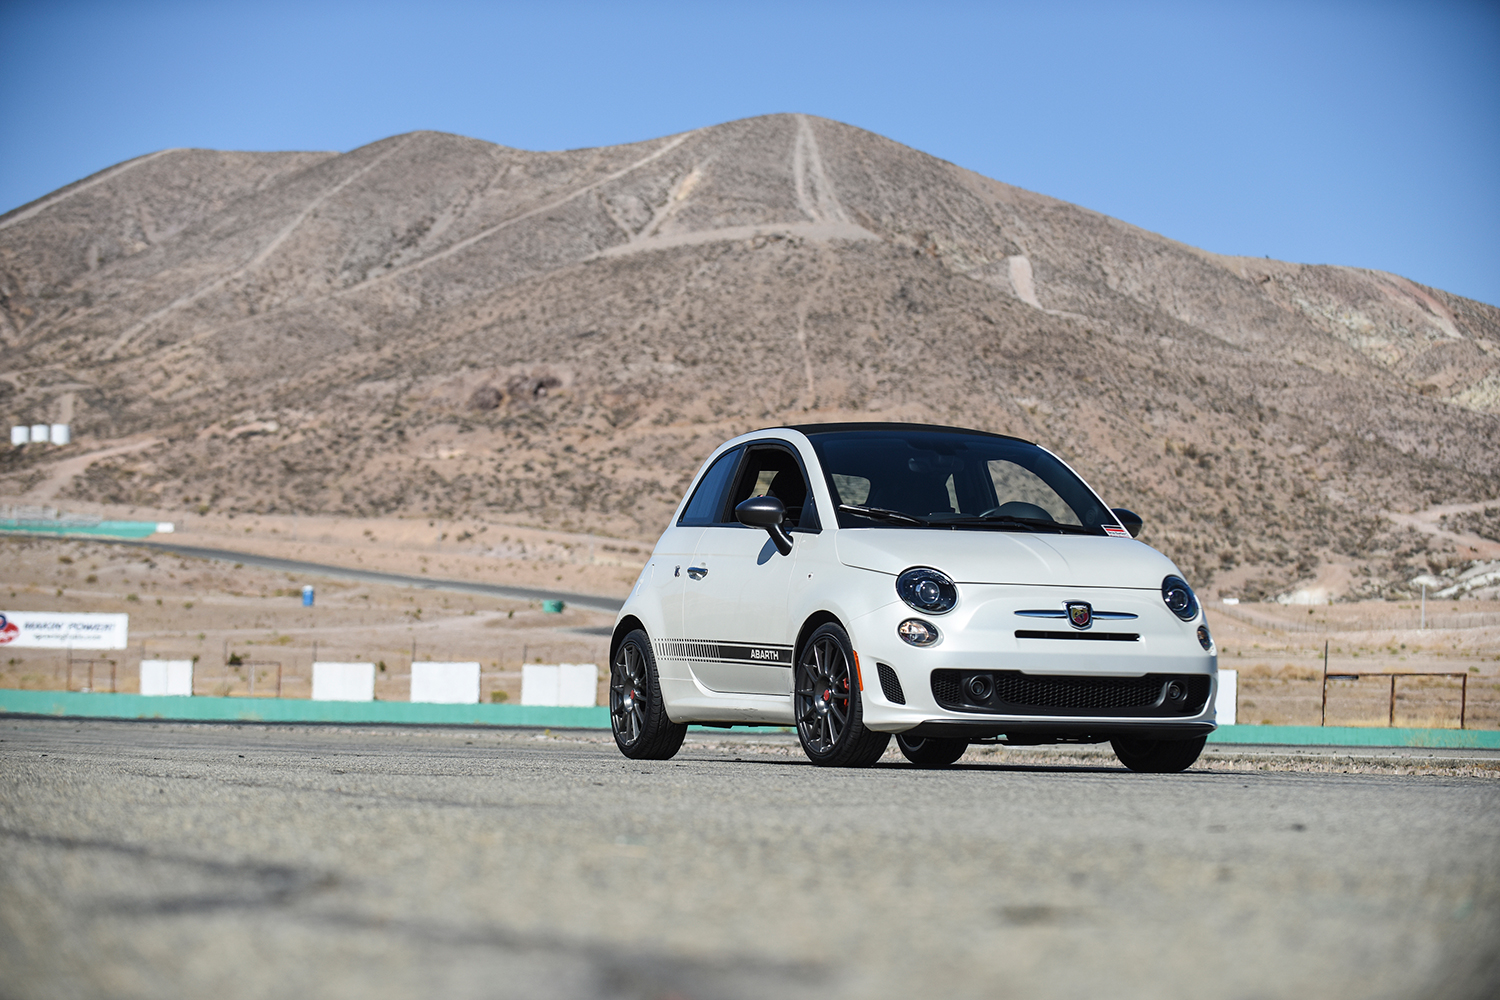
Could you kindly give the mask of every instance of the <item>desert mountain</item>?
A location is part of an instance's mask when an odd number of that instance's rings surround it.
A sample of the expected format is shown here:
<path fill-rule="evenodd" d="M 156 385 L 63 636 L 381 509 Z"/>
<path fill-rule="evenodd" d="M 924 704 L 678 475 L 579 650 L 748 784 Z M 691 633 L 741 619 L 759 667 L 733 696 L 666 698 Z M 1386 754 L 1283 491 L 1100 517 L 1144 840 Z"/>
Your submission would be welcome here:
<path fill-rule="evenodd" d="M 1064 202 L 1008 186 L 853 127 L 800 115 L 772 115 L 627 146 L 538 154 L 430 131 L 393 137 L 344 154 L 166 150 L 115 166 L 0 217 L 0 408 L 18 422 L 71 419 L 77 442 L 66 449 L 12 449 L 0 465 L 0 493 L 33 497 L 57 461 L 127 441 L 159 444 L 100 460 L 58 487 L 57 498 L 229 510 L 492 516 L 563 528 L 654 539 L 692 471 L 722 438 L 753 427 L 855 417 L 962 424 L 1030 437 L 1064 455 L 1106 496 L 1146 517 L 1146 533 L 1209 591 L 1257 597 L 1315 585 L 1337 595 L 1400 595 L 1412 577 L 1455 565 L 1441 538 L 1399 526 L 1381 513 L 1496 498 L 1500 485 L 1500 310 L 1386 273 L 1213 255 Z"/>

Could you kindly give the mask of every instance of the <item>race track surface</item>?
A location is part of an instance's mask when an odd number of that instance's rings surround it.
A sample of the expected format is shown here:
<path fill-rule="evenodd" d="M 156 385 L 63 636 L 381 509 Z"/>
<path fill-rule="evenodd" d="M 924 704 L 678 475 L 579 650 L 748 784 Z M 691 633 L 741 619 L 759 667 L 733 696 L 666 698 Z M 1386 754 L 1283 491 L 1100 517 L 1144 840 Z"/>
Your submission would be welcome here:
<path fill-rule="evenodd" d="M 1340 773 L 1338 759 L 1206 757 L 1204 769 L 1168 776 L 1132 775 L 1098 754 L 999 751 L 946 772 L 924 772 L 890 759 L 867 771 L 824 771 L 808 765 L 783 736 L 696 736 L 672 762 L 628 762 L 603 733 L 96 722 L 0 717 L 0 997 L 291 997 L 710 998 L 1487 997 L 1500 986 L 1500 780 L 1456 759 L 1410 774 L 1376 761 L 1372 773 Z"/>

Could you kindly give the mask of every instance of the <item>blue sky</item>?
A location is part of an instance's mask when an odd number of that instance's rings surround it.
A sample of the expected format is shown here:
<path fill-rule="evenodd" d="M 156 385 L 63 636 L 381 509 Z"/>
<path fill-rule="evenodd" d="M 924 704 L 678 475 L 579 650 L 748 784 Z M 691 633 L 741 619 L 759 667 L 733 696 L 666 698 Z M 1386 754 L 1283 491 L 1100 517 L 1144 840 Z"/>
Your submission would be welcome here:
<path fill-rule="evenodd" d="M 765 112 L 799 111 L 846 121 L 999 179 L 1077 203 L 1211 251 L 1383 269 L 1500 305 L 1500 5 L 1493 3 L 1256 3 L 590 4 L 263 2 L 0 1 L 0 212 L 116 162 L 164 147 L 346 150 L 404 130 L 438 129 L 527 149 L 558 149 L 636 141 Z"/>

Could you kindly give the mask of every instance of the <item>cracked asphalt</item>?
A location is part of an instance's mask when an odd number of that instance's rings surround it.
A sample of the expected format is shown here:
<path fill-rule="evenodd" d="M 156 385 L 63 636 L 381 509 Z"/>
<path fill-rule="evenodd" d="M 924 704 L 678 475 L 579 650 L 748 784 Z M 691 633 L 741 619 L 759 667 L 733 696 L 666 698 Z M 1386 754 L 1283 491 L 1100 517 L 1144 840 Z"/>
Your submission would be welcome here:
<path fill-rule="evenodd" d="M 1500 991 L 1500 788 L 1487 763 L 1430 756 L 1417 773 L 1378 760 L 1337 770 L 1290 755 L 1224 756 L 1182 775 L 1132 775 L 1098 752 L 1034 750 L 973 753 L 952 771 L 921 771 L 891 759 L 865 772 L 814 769 L 780 736 L 696 734 L 672 762 L 628 762 L 602 734 L 480 729 L 168 724 L 0 717 L 0 994 L 4 997 L 445 997 L 690 998 L 931 996 L 954 997 L 1490 997 Z"/>

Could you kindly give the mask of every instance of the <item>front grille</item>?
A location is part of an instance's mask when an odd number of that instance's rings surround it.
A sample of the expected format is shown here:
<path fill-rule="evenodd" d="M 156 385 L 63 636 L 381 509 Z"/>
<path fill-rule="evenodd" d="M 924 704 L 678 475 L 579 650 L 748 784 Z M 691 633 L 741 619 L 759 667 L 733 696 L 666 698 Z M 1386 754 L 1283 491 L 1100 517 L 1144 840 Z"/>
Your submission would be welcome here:
<path fill-rule="evenodd" d="M 1015 630 L 1015 637 L 1019 639 L 1068 640 L 1101 641 L 1122 641 L 1133 642 L 1139 640 L 1139 633 L 1123 633 L 1080 631 L 1034 630 Z"/>
<path fill-rule="evenodd" d="M 907 704 L 899 678 L 893 668 L 883 663 L 877 663 L 877 670 L 882 691 L 886 699 L 895 704 Z"/>
<path fill-rule="evenodd" d="M 1154 674 L 1129 678 L 1024 674 L 1018 671 L 977 671 L 935 670 L 930 677 L 934 698 L 941 707 L 956 711 L 1010 714 L 1173 716 L 1197 714 L 1206 703 L 1211 683 L 1209 676 Z"/>

